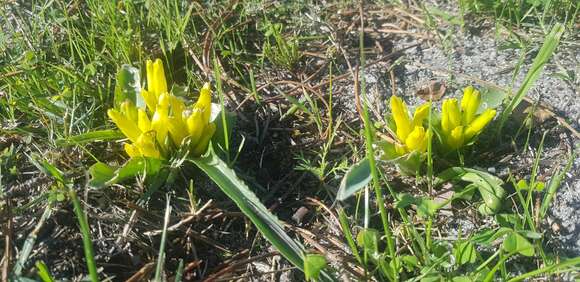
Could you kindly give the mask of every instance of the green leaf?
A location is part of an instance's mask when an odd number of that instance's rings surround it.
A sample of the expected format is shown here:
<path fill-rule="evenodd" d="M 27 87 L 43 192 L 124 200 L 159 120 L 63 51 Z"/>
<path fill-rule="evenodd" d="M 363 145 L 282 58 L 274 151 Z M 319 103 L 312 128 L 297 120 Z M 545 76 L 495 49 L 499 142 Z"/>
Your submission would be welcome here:
<path fill-rule="evenodd" d="M 140 94 L 141 90 L 140 79 L 140 73 L 139 69 L 129 65 L 125 64 L 121 66 L 121 69 L 117 73 L 114 99 L 115 107 L 118 108 L 123 101 L 129 100 L 138 107 L 145 108 L 145 102 Z"/>
<path fill-rule="evenodd" d="M 102 187 L 106 186 L 106 183 L 115 177 L 115 169 L 106 164 L 101 162 L 94 163 L 89 169 L 89 174 L 92 176 L 89 182 L 89 186 L 94 187 Z"/>
<path fill-rule="evenodd" d="M 454 254 L 456 261 L 459 265 L 463 265 L 469 263 L 473 263 L 476 261 L 477 257 L 477 252 L 473 243 L 469 241 L 460 241 L 456 243 L 454 250 Z"/>
<path fill-rule="evenodd" d="M 59 146 L 64 146 L 81 144 L 88 143 L 96 141 L 105 141 L 116 140 L 121 139 L 126 137 L 119 131 L 117 130 L 101 130 L 97 131 L 93 131 L 61 139 L 56 139 L 56 144 Z"/>
<path fill-rule="evenodd" d="M 37 261 L 35 264 L 36 267 L 38 271 L 38 275 L 41 279 L 44 282 L 51 282 L 55 281 L 51 274 L 46 265 L 43 261 Z"/>
<path fill-rule="evenodd" d="M 457 276 L 459 277 L 455 277 L 450 281 L 455 282 L 472 282 L 473 280 L 466 276 Z"/>
<path fill-rule="evenodd" d="M 487 109 L 493 109 L 497 108 L 502 105 L 507 95 L 507 92 L 500 89 L 494 88 L 482 88 L 480 98 L 481 96 L 481 102 L 480 106 L 477 111 L 477 114 L 481 114 Z"/>
<path fill-rule="evenodd" d="M 470 241 L 487 246 L 491 246 L 494 241 L 508 233 L 514 231 L 510 228 L 504 227 L 502 227 L 498 229 L 485 229 L 481 231 L 472 237 Z"/>
<path fill-rule="evenodd" d="M 401 193 L 403 194 L 399 194 L 399 199 L 395 204 L 395 208 L 405 208 L 411 205 L 415 205 L 416 207 L 418 216 L 423 217 L 428 217 L 433 216 L 440 207 L 440 205 L 436 203 L 431 199 L 427 197 L 416 198 L 411 195 L 406 193 Z"/>
<path fill-rule="evenodd" d="M 314 281 L 318 280 L 319 276 L 321 270 L 326 267 L 327 263 L 327 262 L 324 256 L 319 254 L 308 254 L 305 256 L 304 265 L 304 269 L 305 279 L 308 281 Z"/>
<path fill-rule="evenodd" d="M 502 180 L 488 173 L 474 169 L 458 167 L 453 167 L 444 171 L 438 175 L 434 183 L 435 187 L 443 183 L 452 180 L 460 180 L 470 182 L 476 186 L 484 201 L 485 210 L 491 213 L 499 212 L 506 194 L 505 190 L 500 186 L 504 184 Z"/>
<path fill-rule="evenodd" d="M 534 248 L 532 244 L 524 237 L 515 231 L 508 234 L 508 236 L 504 240 L 502 246 L 503 250 L 509 253 L 519 253 L 525 256 L 534 256 Z"/>
<path fill-rule="evenodd" d="M 419 262 L 417 257 L 416 256 L 408 255 L 404 255 L 406 256 L 402 256 L 401 260 L 406 270 L 406 271 L 410 272 L 414 270 L 415 268 L 419 267 Z"/>
<path fill-rule="evenodd" d="M 47 175 L 50 176 L 54 177 L 58 182 L 62 183 L 66 183 L 62 172 L 57 168 L 45 160 L 39 155 L 35 153 L 33 153 L 29 158 L 30 162 L 34 165 L 41 171 Z"/>
<path fill-rule="evenodd" d="M 223 160 L 221 160 L 209 146 L 208 152 L 203 156 L 199 158 L 189 159 L 212 179 L 212 180 L 238 207 L 252 222 L 265 238 L 289 261 L 299 269 L 304 270 L 304 266 L 303 247 L 296 242 L 285 232 L 283 227 L 279 221 L 260 201 L 250 189 Z M 321 272 L 324 280 L 334 280 L 327 274 Z"/>
<path fill-rule="evenodd" d="M 160 159 L 141 157 L 135 157 L 137 158 L 132 158 L 119 168 L 114 168 L 100 162 L 96 163 L 89 168 L 89 172 L 91 175 L 91 179 L 89 182 L 89 186 L 96 188 L 102 188 L 134 177 L 140 174 L 144 174 L 149 176 L 157 174 L 161 169 L 163 167 L 164 161 Z"/>
<path fill-rule="evenodd" d="M 358 245 L 369 253 L 372 254 L 378 254 L 378 242 L 379 234 L 377 230 L 369 228 L 363 230 L 357 234 L 357 241 Z"/>
<path fill-rule="evenodd" d="M 423 198 L 419 198 L 416 204 L 417 208 L 417 215 L 421 217 L 430 217 L 434 216 L 439 207 L 439 205 L 437 204 L 431 199 L 427 197 L 421 197 Z"/>
<path fill-rule="evenodd" d="M 341 201 L 345 200 L 366 186 L 370 182 L 371 178 L 371 174 L 369 160 L 365 158 L 350 168 L 345 175 L 342 180 L 337 194 L 337 199 Z"/>

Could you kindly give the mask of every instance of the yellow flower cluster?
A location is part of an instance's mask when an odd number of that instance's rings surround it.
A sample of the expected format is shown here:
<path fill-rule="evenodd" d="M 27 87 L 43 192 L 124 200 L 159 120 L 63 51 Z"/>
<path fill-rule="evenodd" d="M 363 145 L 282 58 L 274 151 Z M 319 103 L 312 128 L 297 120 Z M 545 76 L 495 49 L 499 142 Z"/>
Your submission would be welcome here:
<path fill-rule="evenodd" d="M 488 109 L 478 116 L 476 116 L 477 111 L 481 103 L 480 93 L 471 86 L 464 88 L 464 93 L 459 106 L 456 98 L 445 99 L 443 103 L 441 120 L 442 136 L 446 145 L 452 149 L 457 149 L 468 143 L 473 137 L 480 133 L 487 124 L 495 117 L 496 113 L 495 109 Z"/>
<path fill-rule="evenodd" d="M 402 100 L 402 99 L 396 96 L 392 96 L 390 100 L 390 104 L 394 121 L 396 126 L 396 136 L 399 141 L 395 146 L 395 148 L 398 154 L 403 155 L 412 151 L 423 152 L 426 150 L 431 134 L 430 130 L 425 130 L 422 123 L 429 113 L 430 104 L 426 103 L 418 107 L 415 111 L 412 120 L 410 117 L 406 105 Z"/>
<path fill-rule="evenodd" d="M 158 59 L 154 62 L 148 60 L 146 64 L 147 80 L 147 89 L 142 89 L 141 93 L 147 108 L 138 108 L 129 100 L 125 101 L 120 105 L 120 109 L 109 109 L 108 115 L 130 142 L 124 145 L 124 149 L 130 157 L 149 157 L 165 159 L 169 156 L 173 147 L 179 147 L 185 138 L 189 136 L 190 144 L 190 153 L 194 156 L 198 156 L 204 153 L 215 130 L 215 124 L 210 122 L 211 106 L 211 90 L 208 82 L 204 85 L 199 94 L 199 98 L 191 110 L 187 111 L 183 100 L 169 93 L 162 61 Z M 169 143 L 172 142 L 174 146 Z"/>

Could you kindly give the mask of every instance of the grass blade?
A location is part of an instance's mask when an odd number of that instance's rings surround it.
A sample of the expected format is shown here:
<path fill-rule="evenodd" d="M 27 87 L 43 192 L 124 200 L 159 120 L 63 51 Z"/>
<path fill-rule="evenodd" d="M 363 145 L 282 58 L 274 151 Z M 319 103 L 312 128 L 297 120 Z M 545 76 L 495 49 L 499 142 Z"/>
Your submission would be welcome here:
<path fill-rule="evenodd" d="M 73 189 L 69 189 L 69 196 L 73 204 L 75 213 L 79 222 L 82 237 L 84 252 L 89 273 L 89 276 L 92 282 L 96 282 L 99 281 L 98 274 L 94 257 L 94 253 L 90 234 L 90 230 L 86 216 L 82 208 L 79 200 L 76 193 Z"/>
<path fill-rule="evenodd" d="M 156 268 L 155 277 L 153 281 L 158 281 L 156 282 L 162 281 L 162 277 L 165 259 L 165 244 L 167 236 L 167 230 L 169 223 L 171 211 L 170 196 L 168 195 L 167 197 L 163 228 L 159 251 L 159 255 Z"/>
<path fill-rule="evenodd" d="M 546 37 L 544 42 L 534 60 L 530 69 L 526 75 L 522 84 L 515 96 L 514 95 L 509 104 L 501 114 L 499 126 L 496 133 L 499 137 L 506 121 L 514 110 L 519 104 L 541 74 L 545 65 L 547 64 L 559 43 L 561 37 L 565 30 L 563 24 L 557 23 Z"/>
<path fill-rule="evenodd" d="M 18 276 L 22 274 L 22 270 L 33 248 L 37 238 L 40 229 L 44 224 L 46 220 L 50 217 L 52 209 L 51 205 L 47 205 L 43 213 L 32 232 L 28 235 L 23 245 L 21 250 L 17 261 L 13 271 L 14 275 Z"/>

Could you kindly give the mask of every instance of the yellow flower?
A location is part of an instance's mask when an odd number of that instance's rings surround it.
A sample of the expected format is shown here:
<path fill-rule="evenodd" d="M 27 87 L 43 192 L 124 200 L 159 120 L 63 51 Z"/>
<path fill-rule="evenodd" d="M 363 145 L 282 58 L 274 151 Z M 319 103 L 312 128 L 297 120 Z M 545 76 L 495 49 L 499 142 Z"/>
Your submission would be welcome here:
<path fill-rule="evenodd" d="M 488 109 L 478 116 L 476 116 L 477 111 L 481 103 L 481 97 L 479 91 L 475 90 L 471 85 L 464 89 L 464 94 L 458 107 L 458 100 L 454 98 L 444 100 L 442 108 L 441 125 L 445 145 L 452 149 L 457 149 L 464 145 L 483 130 L 484 127 L 495 117 L 496 111 L 492 109 Z"/>
<path fill-rule="evenodd" d="M 395 144 L 395 148 L 398 154 L 403 155 L 413 151 L 420 152 L 425 152 L 428 143 L 430 139 L 431 134 L 430 130 L 425 130 L 422 123 L 429 113 L 430 104 L 426 103 L 418 107 L 415 111 L 412 119 L 411 119 L 405 103 L 398 96 L 392 96 L 390 100 L 390 106 L 395 125 L 396 138 L 398 139 L 398 144 Z"/>
<path fill-rule="evenodd" d="M 146 64 L 147 74 L 147 89 L 142 89 L 141 95 L 145 101 L 147 109 L 143 108 L 137 108 L 129 99 L 121 104 L 119 110 L 115 109 L 108 110 L 108 115 L 130 142 L 124 145 L 125 152 L 131 157 L 148 157 L 165 159 L 170 157 L 172 148 L 180 147 L 185 139 L 189 137 L 190 153 L 194 156 L 198 156 L 204 153 L 216 128 L 215 124 L 210 122 L 211 108 L 211 88 L 207 82 L 200 91 L 198 100 L 188 112 L 185 103 L 181 98 L 169 93 L 162 63 L 159 59 L 154 62 L 148 60 Z"/>

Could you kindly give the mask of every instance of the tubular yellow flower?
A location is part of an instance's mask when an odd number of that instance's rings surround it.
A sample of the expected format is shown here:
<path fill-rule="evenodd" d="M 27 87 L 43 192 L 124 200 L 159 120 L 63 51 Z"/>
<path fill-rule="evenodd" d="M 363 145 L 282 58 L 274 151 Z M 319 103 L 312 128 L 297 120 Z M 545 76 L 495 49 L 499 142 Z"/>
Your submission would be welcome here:
<path fill-rule="evenodd" d="M 187 126 L 190 137 L 190 139 L 192 144 L 196 144 L 202 134 L 204 127 L 204 125 L 202 119 L 202 112 L 198 110 L 194 109 L 192 113 L 188 119 L 187 120 Z"/>
<path fill-rule="evenodd" d="M 196 156 L 203 154 L 206 150 L 210 140 L 214 133 L 215 133 L 216 127 L 214 123 L 210 123 L 205 126 L 204 130 L 204 134 L 201 137 L 199 141 L 195 146 L 193 150 L 193 154 Z"/>
<path fill-rule="evenodd" d="M 142 156 L 156 158 L 160 158 L 161 154 L 157 148 L 155 141 L 156 139 L 155 135 L 155 131 L 149 131 L 142 134 L 140 135 L 135 145 L 139 150 Z"/>
<path fill-rule="evenodd" d="M 423 152 L 425 151 L 427 147 L 428 135 L 425 130 L 422 126 L 416 126 L 406 139 L 405 143 L 410 151 L 416 151 Z"/>
<path fill-rule="evenodd" d="M 463 130 L 463 126 L 459 126 L 455 128 L 450 132 L 450 133 L 447 141 L 449 146 L 453 149 L 456 149 L 462 146 L 465 140 Z"/>
<path fill-rule="evenodd" d="M 113 109 L 107 111 L 108 115 L 121 131 L 131 142 L 136 142 L 138 138 L 141 133 L 141 131 L 136 124 L 120 112 Z"/>
<path fill-rule="evenodd" d="M 465 135 L 467 139 L 469 139 L 476 135 L 483 130 L 484 127 L 495 117 L 496 113 L 496 111 L 492 109 L 487 109 L 487 110 L 476 118 L 468 126 L 465 132 Z"/>
<path fill-rule="evenodd" d="M 158 59 L 153 62 L 149 59 L 146 63 L 147 75 L 147 91 L 154 95 L 157 99 L 163 93 L 167 93 L 168 89 L 166 80 L 162 60 Z"/>
<path fill-rule="evenodd" d="M 142 89 L 140 94 L 145 101 L 146 107 L 138 108 L 130 101 L 123 102 L 118 109 L 109 109 L 108 115 L 121 131 L 131 142 L 124 145 L 125 152 L 131 157 L 148 157 L 166 159 L 172 154 L 173 147 L 166 143 L 169 139 L 177 147 L 181 146 L 184 139 L 189 138 L 190 153 L 196 157 L 204 153 L 215 131 L 216 125 L 210 122 L 211 110 L 211 88 L 207 82 L 200 91 L 198 100 L 192 108 L 190 116 L 184 116 L 186 106 L 184 100 L 169 93 L 162 62 L 158 59 L 154 62 L 149 60 L 146 62 L 147 78 L 147 89 Z"/>
<path fill-rule="evenodd" d="M 151 122 L 144 109 L 139 108 L 138 111 L 138 125 L 139 129 L 143 132 L 149 131 L 151 128 Z"/>
<path fill-rule="evenodd" d="M 393 118 L 395 122 L 396 130 L 396 137 L 399 141 L 399 144 L 395 144 L 395 150 L 400 156 L 413 151 L 422 152 L 426 150 L 429 141 L 430 131 L 425 129 L 422 125 L 424 120 L 429 115 L 430 104 L 426 103 L 418 107 L 413 114 L 413 119 L 410 119 L 406 104 L 405 104 L 400 97 L 392 96 L 390 100 L 390 104 Z"/>
<path fill-rule="evenodd" d="M 463 124 L 466 125 L 472 122 L 481 103 L 481 99 L 479 91 L 475 90 L 471 85 L 464 90 L 464 95 L 461 101 L 461 109 L 463 113 L 462 120 Z"/>
<path fill-rule="evenodd" d="M 151 127 L 157 134 L 157 140 L 162 147 L 164 147 L 166 137 L 168 132 L 169 114 L 169 100 L 168 93 L 164 93 L 160 95 L 158 104 L 155 112 L 152 118 L 151 123 Z"/>
<path fill-rule="evenodd" d="M 461 124 L 461 116 L 460 111 L 458 107 L 456 99 L 452 98 L 453 99 L 447 99 L 443 102 L 442 111 L 442 126 L 445 132 L 449 132 Z"/>
<path fill-rule="evenodd" d="M 411 126 L 412 124 L 410 120 L 408 111 L 406 105 L 402 100 L 402 99 L 396 96 L 391 96 L 390 103 L 391 109 L 396 126 L 396 133 L 397 137 L 401 140 L 405 140 L 408 135 L 412 130 Z"/>
<path fill-rule="evenodd" d="M 443 102 L 441 117 L 441 123 L 442 133 L 445 145 L 452 149 L 458 149 L 482 131 L 485 126 L 494 118 L 496 111 L 492 109 L 487 110 L 479 116 L 475 116 L 481 103 L 481 96 L 479 92 L 471 86 L 464 88 L 464 94 L 461 100 L 460 108 L 458 107 L 456 98 L 446 99 Z"/>

